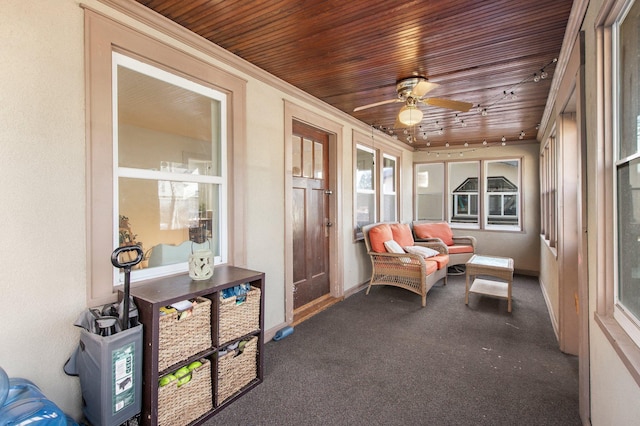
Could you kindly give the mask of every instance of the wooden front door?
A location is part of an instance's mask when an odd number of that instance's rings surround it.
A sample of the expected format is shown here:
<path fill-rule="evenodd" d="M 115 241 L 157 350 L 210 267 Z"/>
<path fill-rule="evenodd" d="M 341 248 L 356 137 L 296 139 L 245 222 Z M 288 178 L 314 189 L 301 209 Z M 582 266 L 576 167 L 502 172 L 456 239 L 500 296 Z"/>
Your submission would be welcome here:
<path fill-rule="evenodd" d="M 329 253 L 329 233 L 327 227 L 331 225 L 329 221 L 328 164 L 328 135 L 322 131 L 294 121 L 292 141 L 292 188 L 293 260 L 294 309 L 299 308 L 330 292 Z"/>

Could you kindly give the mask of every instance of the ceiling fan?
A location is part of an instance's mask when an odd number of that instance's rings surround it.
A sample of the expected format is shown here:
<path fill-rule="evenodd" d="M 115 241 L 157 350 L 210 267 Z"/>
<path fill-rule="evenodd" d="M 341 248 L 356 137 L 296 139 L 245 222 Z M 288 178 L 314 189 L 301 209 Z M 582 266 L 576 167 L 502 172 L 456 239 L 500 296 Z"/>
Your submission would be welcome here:
<path fill-rule="evenodd" d="M 430 82 L 425 77 L 417 76 L 406 78 L 397 81 L 396 88 L 398 96 L 397 99 L 391 99 L 357 107 L 353 110 L 355 112 L 374 107 L 387 104 L 401 102 L 405 103 L 398 113 L 397 120 L 401 125 L 407 126 L 411 126 L 420 122 L 423 117 L 423 113 L 418 107 L 419 103 L 432 106 L 466 112 L 474 105 L 466 102 L 437 98 L 425 98 L 425 95 L 430 91 L 439 86 L 438 84 Z"/>

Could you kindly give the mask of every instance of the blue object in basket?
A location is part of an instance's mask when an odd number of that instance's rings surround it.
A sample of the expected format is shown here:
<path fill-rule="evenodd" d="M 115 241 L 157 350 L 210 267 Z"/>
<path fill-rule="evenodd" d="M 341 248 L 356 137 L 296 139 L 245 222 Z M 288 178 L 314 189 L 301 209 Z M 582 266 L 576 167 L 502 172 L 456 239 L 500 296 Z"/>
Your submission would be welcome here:
<path fill-rule="evenodd" d="M 276 333 L 273 338 L 273 340 L 278 341 L 292 334 L 294 330 L 292 326 L 287 326 L 282 329 L 276 332 Z"/>

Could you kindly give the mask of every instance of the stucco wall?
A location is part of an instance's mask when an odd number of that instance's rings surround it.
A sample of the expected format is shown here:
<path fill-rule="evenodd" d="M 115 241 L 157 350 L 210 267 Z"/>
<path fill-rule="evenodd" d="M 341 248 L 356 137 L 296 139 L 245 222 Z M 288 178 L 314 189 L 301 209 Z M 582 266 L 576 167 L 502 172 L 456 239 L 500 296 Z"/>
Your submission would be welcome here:
<path fill-rule="evenodd" d="M 3 106 L 0 110 L 0 173 L 4 197 L 0 210 L 4 244 L 0 247 L 0 267 L 3 272 L 0 289 L 4 303 L 2 325 L 0 329 L 0 364 L 11 377 L 23 377 L 33 381 L 62 409 L 79 419 L 81 413 L 79 379 L 63 374 L 63 365 L 78 343 L 79 329 L 72 324 L 86 307 L 87 221 L 85 151 L 84 11 L 75 0 L 48 2 L 33 0 L 10 0 L 3 3 L 3 12 L 0 16 L 0 33 L 2 37 L 0 79 Z M 229 65 L 144 26 L 94 0 L 87 0 L 84 4 L 247 80 L 247 139 L 244 176 L 246 184 L 244 220 L 247 267 L 266 272 L 265 326 L 267 330 L 279 327 L 285 320 L 285 260 L 284 256 L 285 196 L 285 132 L 283 100 L 289 100 L 342 126 L 341 144 L 337 147 L 341 161 L 337 199 L 344 206 L 336 224 L 339 229 L 344 268 L 341 285 L 347 293 L 368 279 L 370 267 L 361 242 L 353 242 L 352 184 L 352 140 L 353 120 L 341 113 L 330 114 L 313 102 L 305 102 L 254 77 L 235 70 Z M 412 162 L 405 151 L 405 161 Z"/>
<path fill-rule="evenodd" d="M 0 16 L 0 91 L 4 105 L 0 109 L 0 178 L 3 198 L 0 209 L 3 237 L 0 247 L 0 290 L 3 302 L 3 319 L 0 328 L 0 364 L 11 377 L 23 377 L 31 380 L 65 409 L 78 413 L 79 389 L 77 379 L 65 376 L 62 367 L 77 342 L 78 333 L 72 324 L 85 305 L 85 251 L 85 184 L 83 18 L 82 10 L 72 0 L 53 2 L 10 0 L 3 3 L 3 12 Z"/>

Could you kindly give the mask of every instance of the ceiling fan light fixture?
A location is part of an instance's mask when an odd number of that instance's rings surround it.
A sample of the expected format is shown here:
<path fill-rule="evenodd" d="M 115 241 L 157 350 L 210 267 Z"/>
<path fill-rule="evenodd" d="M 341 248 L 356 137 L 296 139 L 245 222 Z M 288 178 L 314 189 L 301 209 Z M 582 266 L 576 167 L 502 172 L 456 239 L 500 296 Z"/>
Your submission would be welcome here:
<path fill-rule="evenodd" d="M 399 121 L 405 125 L 412 126 L 421 122 L 423 118 L 423 113 L 420 109 L 415 106 L 411 105 L 406 105 L 402 107 L 398 115 Z"/>

